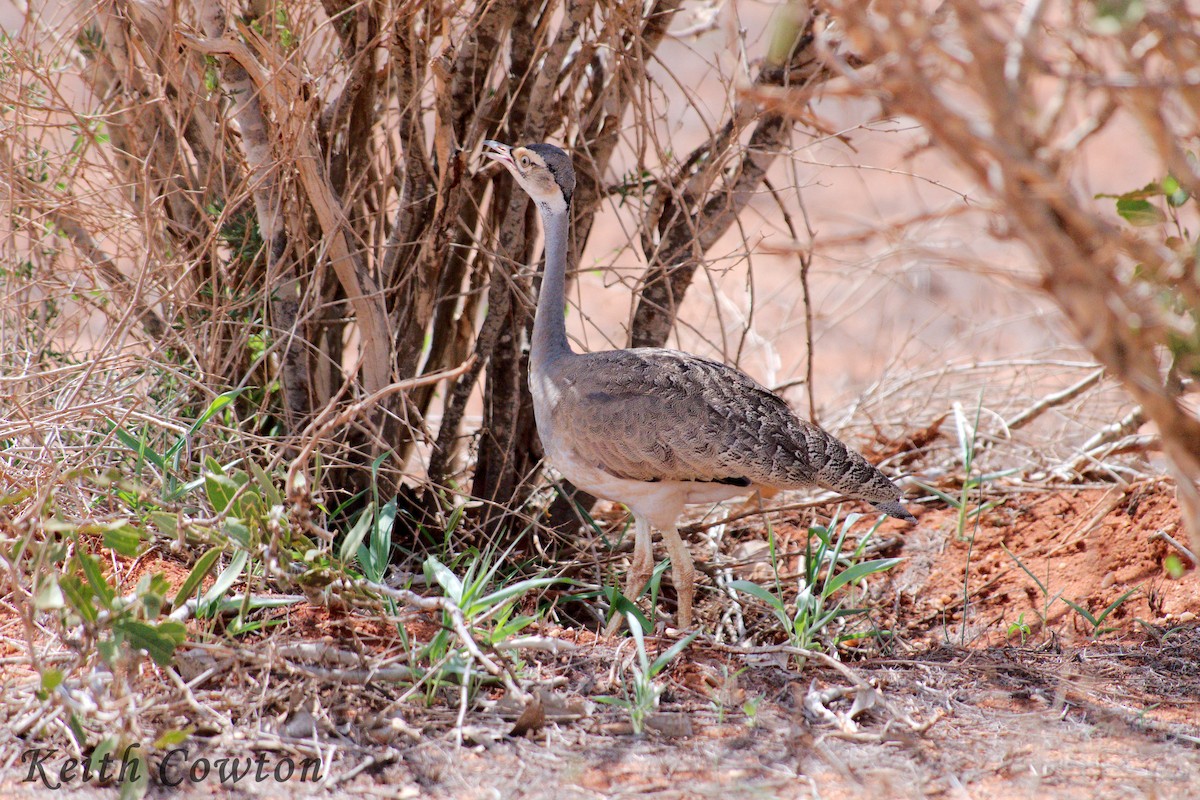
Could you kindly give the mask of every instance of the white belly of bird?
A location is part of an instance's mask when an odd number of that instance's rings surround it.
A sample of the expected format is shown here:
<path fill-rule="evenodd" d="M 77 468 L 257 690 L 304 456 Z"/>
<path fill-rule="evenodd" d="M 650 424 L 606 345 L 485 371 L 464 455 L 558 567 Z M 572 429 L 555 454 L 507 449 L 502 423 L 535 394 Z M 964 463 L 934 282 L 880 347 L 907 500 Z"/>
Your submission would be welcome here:
<path fill-rule="evenodd" d="M 637 515 L 648 520 L 652 526 L 659 528 L 673 527 L 685 504 L 713 503 L 750 493 L 754 489 L 713 482 L 643 481 L 617 477 L 592 464 L 587 463 L 568 448 L 555 448 L 546 452 L 548 461 L 566 478 L 582 490 L 601 498 L 625 504 Z"/>

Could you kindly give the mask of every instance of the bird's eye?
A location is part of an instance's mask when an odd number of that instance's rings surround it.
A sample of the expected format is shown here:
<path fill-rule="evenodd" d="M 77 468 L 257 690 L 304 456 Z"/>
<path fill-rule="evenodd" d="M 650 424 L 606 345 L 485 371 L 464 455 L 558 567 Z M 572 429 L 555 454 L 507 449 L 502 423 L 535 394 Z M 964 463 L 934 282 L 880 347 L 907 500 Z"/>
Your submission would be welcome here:
<path fill-rule="evenodd" d="M 520 165 L 523 167 L 528 167 L 530 164 L 530 160 L 528 156 L 522 156 L 520 159 Z"/>

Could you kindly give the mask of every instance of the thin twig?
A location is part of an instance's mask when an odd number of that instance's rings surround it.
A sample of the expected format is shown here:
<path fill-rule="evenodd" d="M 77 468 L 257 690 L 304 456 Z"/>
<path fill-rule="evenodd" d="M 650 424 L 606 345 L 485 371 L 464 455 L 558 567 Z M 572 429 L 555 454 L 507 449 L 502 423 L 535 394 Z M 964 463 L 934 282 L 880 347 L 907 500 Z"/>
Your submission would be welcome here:
<path fill-rule="evenodd" d="M 1200 561 L 1194 553 L 1171 536 L 1161 529 L 1151 534 L 1150 539 L 1161 539 L 1173 547 L 1189 560 L 1194 567 L 1200 567 Z"/>

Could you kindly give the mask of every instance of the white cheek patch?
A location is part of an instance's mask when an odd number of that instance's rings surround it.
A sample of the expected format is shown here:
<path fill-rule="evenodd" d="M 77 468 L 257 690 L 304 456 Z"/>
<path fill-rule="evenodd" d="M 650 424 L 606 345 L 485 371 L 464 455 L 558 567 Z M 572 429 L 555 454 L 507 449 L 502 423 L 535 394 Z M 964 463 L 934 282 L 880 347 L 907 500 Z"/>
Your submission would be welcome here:
<path fill-rule="evenodd" d="M 566 213 L 567 209 L 567 203 L 560 193 L 556 193 L 555 195 L 545 196 L 534 198 L 541 212 L 553 215 L 558 215 Z"/>

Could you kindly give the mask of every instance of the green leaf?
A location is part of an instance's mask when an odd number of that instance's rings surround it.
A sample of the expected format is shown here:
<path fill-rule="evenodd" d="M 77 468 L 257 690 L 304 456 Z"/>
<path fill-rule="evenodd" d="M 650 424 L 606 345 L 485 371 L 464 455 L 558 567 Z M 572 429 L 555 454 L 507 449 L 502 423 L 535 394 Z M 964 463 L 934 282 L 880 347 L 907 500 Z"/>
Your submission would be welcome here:
<path fill-rule="evenodd" d="M 98 772 L 103 764 L 105 754 L 116 754 L 119 743 L 118 738 L 114 736 L 110 736 L 103 739 L 97 744 L 89 759 L 93 772 Z"/>
<path fill-rule="evenodd" d="M 640 631 L 648 631 L 652 629 L 652 625 L 636 604 L 629 599 L 615 587 L 608 586 L 603 590 L 609 602 L 609 618 L 615 615 L 622 615 L 628 620 L 631 616 L 637 620 Z"/>
<path fill-rule="evenodd" d="M 695 631 L 675 644 L 667 650 L 660 654 L 650 666 L 649 675 L 652 677 L 656 675 L 672 660 L 677 656 L 699 636 L 700 631 Z"/>
<path fill-rule="evenodd" d="M 645 633 L 636 615 L 631 612 L 626 612 L 625 617 L 631 636 L 635 642 L 636 650 L 642 672 L 648 676 L 649 668 L 649 663 L 645 649 L 644 635 Z"/>
<path fill-rule="evenodd" d="M 99 612 L 94 602 L 94 593 L 88 585 L 75 576 L 71 575 L 60 578 L 59 583 L 68 603 L 87 623 L 93 624 L 97 621 Z"/>
<path fill-rule="evenodd" d="M 445 532 L 447 534 L 453 533 L 459 525 L 467 507 L 465 503 L 457 506 L 453 509 L 448 520 Z"/>
<path fill-rule="evenodd" d="M 786 613 L 786 609 L 782 600 L 763 587 L 751 581 L 745 580 L 737 580 L 729 582 L 729 588 L 749 594 L 766 603 L 780 613 Z"/>
<path fill-rule="evenodd" d="M 135 593 L 145 610 L 147 619 L 154 620 L 159 614 L 166 596 L 171 588 L 162 573 L 145 574 L 139 581 Z"/>
<path fill-rule="evenodd" d="M 153 743 L 153 748 L 160 751 L 168 750 L 186 741 L 195 729 L 192 725 L 182 730 L 174 729 L 168 730 L 162 733 Z"/>
<path fill-rule="evenodd" d="M 393 497 L 380 510 L 376 524 L 372 534 L 371 549 L 377 558 L 382 558 L 384 563 L 380 566 L 386 565 L 387 558 L 390 554 L 392 531 L 398 511 L 397 498 Z"/>
<path fill-rule="evenodd" d="M 34 495 L 35 491 L 31 486 L 26 488 L 0 497 L 0 507 L 16 504 Z"/>
<path fill-rule="evenodd" d="M 256 481 L 259 492 L 266 501 L 269 507 L 283 505 L 283 498 L 280 492 L 270 477 L 255 461 L 249 461 L 248 466 Z"/>
<path fill-rule="evenodd" d="M 213 586 L 202 597 L 199 602 L 200 607 L 207 607 L 222 599 L 233 584 L 237 580 L 247 563 L 248 553 L 244 550 L 239 550 L 232 558 L 229 564 L 222 572 L 214 582 Z"/>
<path fill-rule="evenodd" d="M 146 441 L 146 433 L 143 429 L 141 437 L 135 437 L 120 426 L 113 427 L 113 432 L 120 441 L 136 454 L 139 459 L 148 460 L 161 470 L 165 468 L 166 462 L 162 456 L 149 447 Z"/>
<path fill-rule="evenodd" d="M 498 604 L 515 596 L 521 595 L 531 590 L 551 585 L 557 583 L 574 583 L 567 580 L 554 577 L 527 579 L 502 588 L 485 596 L 480 598 L 470 605 L 485 611 Z"/>
<path fill-rule="evenodd" d="M 445 595 L 456 604 L 460 604 L 463 596 L 463 584 L 451 570 L 434 557 L 430 555 L 424 563 L 425 573 L 441 586 Z"/>
<path fill-rule="evenodd" d="M 156 663 L 163 666 L 169 663 L 176 647 L 184 641 L 186 636 L 186 628 L 182 623 L 167 621 L 154 625 L 119 616 L 113 623 L 114 630 L 120 633 L 132 647 L 147 652 Z"/>
<path fill-rule="evenodd" d="M 137 556 L 139 551 L 142 540 L 141 532 L 135 527 L 126 521 L 112 523 L 103 534 L 103 544 L 123 556 L 132 558 Z"/>
<path fill-rule="evenodd" d="M 359 547 L 369 531 L 375 519 L 375 503 L 369 503 L 360 514 L 354 524 L 344 538 L 339 551 L 340 560 L 347 565 L 357 553 Z"/>
<path fill-rule="evenodd" d="M 1096 32 L 1105 35 L 1116 35 L 1138 23 L 1146 14 L 1145 0 L 1095 0 L 1096 15 L 1093 20 L 1092 25 Z"/>
<path fill-rule="evenodd" d="M 172 608 L 179 608 L 191 598 L 213 567 L 221 552 L 221 548 L 214 547 L 207 551 L 198 559 L 172 601 Z"/>
<path fill-rule="evenodd" d="M 98 558 L 86 553 L 77 553 L 74 558 L 75 563 L 83 572 L 88 584 L 94 593 L 101 601 L 105 607 L 111 609 L 113 600 L 116 592 L 104 577 L 100 567 L 100 562 Z"/>
<path fill-rule="evenodd" d="M 171 513 L 159 510 L 155 510 L 150 512 L 149 516 L 155 527 L 163 534 L 170 537 L 174 537 L 178 535 L 179 513 Z"/>
<path fill-rule="evenodd" d="M 1123 197 L 1116 201 L 1117 214 L 1135 226 L 1149 226 L 1159 224 L 1166 221 L 1166 216 L 1159 207 L 1143 199 L 1131 199 Z"/>
<path fill-rule="evenodd" d="M 141 800 L 148 794 L 151 775 L 151 769 L 143 769 L 131 773 L 128 780 L 122 781 L 119 789 L 118 800 Z M 135 763 L 133 759 L 137 759 L 137 763 L 148 764 L 148 754 L 137 744 L 130 751 L 130 764 Z"/>
<path fill-rule="evenodd" d="M 206 471 L 204 478 L 207 497 L 218 514 L 224 513 L 233 497 L 239 488 L 238 483 L 225 474 Z"/>
<path fill-rule="evenodd" d="M 186 434 L 180 436 L 178 440 L 167 450 L 163 457 L 164 461 L 169 461 L 178 455 L 189 439 L 208 421 L 222 409 L 234 401 L 245 389 L 229 390 L 217 396 L 200 416 L 190 427 Z"/>
<path fill-rule="evenodd" d="M 52 668 L 48 668 L 41 674 L 41 687 L 44 692 L 53 692 L 64 681 L 64 673 L 58 669 Z"/>
<path fill-rule="evenodd" d="M 1066 598 L 1062 598 L 1063 602 L 1069 606 L 1082 616 L 1092 625 L 1095 630 L 1099 625 L 1099 621 L 1085 608 L 1077 603 Z"/>
<path fill-rule="evenodd" d="M 1179 183 L 1173 176 L 1168 175 L 1162 182 L 1162 191 L 1171 207 L 1180 207 L 1189 199 L 1190 195 Z"/>
<path fill-rule="evenodd" d="M 53 610 L 63 608 L 65 604 L 63 592 L 57 576 L 53 574 L 45 574 L 40 577 L 35 595 L 35 607 L 40 610 Z"/>
<path fill-rule="evenodd" d="M 828 597 L 845 585 L 852 582 L 856 582 L 869 575 L 888 570 L 900 563 L 901 559 L 897 558 L 884 558 L 860 562 L 850 566 L 827 581 L 823 593 L 823 597 Z"/>
<path fill-rule="evenodd" d="M 227 517 L 223 523 L 222 530 L 231 541 L 245 549 L 249 549 L 251 545 L 251 529 L 240 519 L 236 517 Z"/>
<path fill-rule="evenodd" d="M 957 509 L 961 507 L 962 503 L 961 499 L 952 496 L 932 486 L 919 481 L 913 481 L 918 487 L 933 494 L 945 502 L 951 507 Z"/>
<path fill-rule="evenodd" d="M 1101 623 L 1115 610 L 1141 588 L 1140 585 L 1127 590 L 1105 608 L 1097 617 L 1097 621 Z"/>

